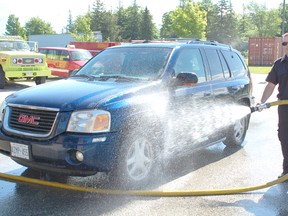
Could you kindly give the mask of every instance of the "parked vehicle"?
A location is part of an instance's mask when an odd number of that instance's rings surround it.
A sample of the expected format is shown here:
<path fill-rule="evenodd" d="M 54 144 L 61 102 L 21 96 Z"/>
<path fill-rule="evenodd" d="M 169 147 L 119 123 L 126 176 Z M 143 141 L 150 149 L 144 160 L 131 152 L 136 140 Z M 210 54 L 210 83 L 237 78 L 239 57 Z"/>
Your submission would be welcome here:
<path fill-rule="evenodd" d="M 92 57 L 91 53 L 87 50 L 83 49 L 77 49 L 73 46 L 70 46 L 66 47 L 43 47 L 39 48 L 39 52 L 45 55 L 48 66 L 51 71 L 52 75 L 63 77 L 69 77 L 73 70 L 77 70 L 81 67 Z"/>
<path fill-rule="evenodd" d="M 234 107 L 230 108 L 233 104 L 246 107 L 249 112 L 252 101 L 252 90 L 249 70 L 239 52 L 226 45 L 203 41 L 186 43 L 147 43 L 116 46 L 108 48 L 88 61 L 74 76 L 47 84 L 30 88 L 17 92 L 6 98 L 1 107 L 0 118 L 0 152 L 7 155 L 20 164 L 40 171 L 82 176 L 93 175 L 98 172 L 107 172 L 110 178 L 127 187 L 137 187 L 145 185 L 158 171 L 159 166 L 169 153 L 173 155 L 220 142 L 228 146 L 240 146 L 245 138 L 250 116 L 248 112 L 239 118 L 230 118 Z"/>
<path fill-rule="evenodd" d="M 46 79 L 51 73 L 47 66 L 46 61 L 44 55 L 40 54 L 36 52 L 38 47 L 37 43 L 32 41 L 24 41 L 21 37 L 15 36 L 0 36 L 0 89 L 3 89 L 5 86 L 6 80 L 12 80 L 22 78 L 30 79 L 34 78 L 37 85 L 40 84 L 45 83 Z"/>
<path fill-rule="evenodd" d="M 80 49 L 84 49 L 88 50 L 94 57 L 96 55 L 103 50 L 109 47 L 120 45 L 122 44 L 119 42 L 87 42 L 73 41 L 69 43 L 71 44 L 69 45 L 75 46 L 75 47 Z"/>

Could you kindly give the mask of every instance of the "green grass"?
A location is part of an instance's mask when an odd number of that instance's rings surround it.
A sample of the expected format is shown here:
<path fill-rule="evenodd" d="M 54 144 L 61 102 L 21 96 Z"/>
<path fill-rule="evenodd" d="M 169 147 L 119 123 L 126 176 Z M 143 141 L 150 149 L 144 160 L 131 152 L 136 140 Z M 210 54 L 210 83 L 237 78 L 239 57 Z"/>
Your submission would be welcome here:
<path fill-rule="evenodd" d="M 260 74 L 268 74 L 270 72 L 271 68 L 271 66 L 249 66 L 249 69 L 251 73 Z"/>

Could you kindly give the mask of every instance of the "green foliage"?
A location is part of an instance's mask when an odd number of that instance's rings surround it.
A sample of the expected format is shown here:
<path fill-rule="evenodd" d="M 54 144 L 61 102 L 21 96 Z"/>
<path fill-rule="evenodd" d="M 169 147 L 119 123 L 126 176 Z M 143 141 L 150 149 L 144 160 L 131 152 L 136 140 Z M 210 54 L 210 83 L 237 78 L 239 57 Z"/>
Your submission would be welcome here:
<path fill-rule="evenodd" d="M 249 70 L 251 73 L 258 74 L 268 74 L 270 72 L 271 68 L 271 66 L 249 66 Z"/>
<path fill-rule="evenodd" d="M 171 21 L 172 21 L 170 25 L 171 29 L 175 32 L 178 37 L 188 38 L 205 39 L 205 31 L 207 23 L 206 15 L 207 13 L 200 8 L 199 4 L 187 2 L 184 7 L 179 7 L 171 13 Z"/>
<path fill-rule="evenodd" d="M 179 0 L 179 6 L 174 10 L 166 12 L 162 17 L 162 23 L 159 36 L 159 31 L 153 21 L 153 17 L 147 7 L 143 9 L 134 0 L 130 7 L 125 8 L 120 5 L 115 11 L 105 9 L 104 0 L 95 0 L 91 9 L 86 14 L 79 16 L 74 21 L 70 10 L 67 21 L 67 25 L 64 30 L 68 33 L 71 32 L 77 40 L 82 40 L 93 41 L 96 39 L 93 34 L 94 31 L 101 31 L 103 40 L 120 41 L 127 41 L 141 39 L 151 40 L 156 39 L 160 36 L 162 38 L 185 38 L 183 37 L 206 39 L 230 44 L 236 48 L 245 51 L 249 37 L 255 37 L 259 36 L 270 37 L 281 36 L 282 12 L 282 5 L 277 9 L 268 10 L 264 5 L 251 1 L 243 6 L 242 14 L 236 14 L 230 0 L 219 0 L 215 2 L 214 0 Z M 25 38 L 27 35 L 38 34 L 54 34 L 55 32 L 50 24 L 37 17 L 31 18 L 25 25 L 25 27 L 21 27 L 18 18 L 14 15 L 9 15 L 6 27 L 6 35 L 19 35 Z M 288 31 L 287 22 L 285 22 L 285 32 Z M 286 14 L 288 14 L 288 7 L 286 7 Z"/>
<path fill-rule="evenodd" d="M 20 25 L 19 18 L 12 14 L 10 16 L 9 14 L 8 20 L 6 26 L 6 30 L 5 34 L 7 35 L 16 36 L 20 36 L 25 39 L 26 39 L 26 29 L 25 29 Z"/>
<path fill-rule="evenodd" d="M 141 21 L 140 26 L 141 26 L 140 33 L 140 37 L 143 39 L 148 40 L 152 40 L 154 35 L 153 34 L 154 28 L 152 20 L 152 17 L 149 11 L 146 6 L 146 8 L 143 12 Z"/>
<path fill-rule="evenodd" d="M 91 30 L 90 26 L 91 24 L 91 19 L 89 15 L 85 15 L 87 16 L 78 16 L 75 21 L 73 27 L 73 32 L 71 32 L 71 34 L 76 41 L 89 41 L 94 42 L 92 41 L 97 41 L 97 38 L 96 38 Z"/>
<path fill-rule="evenodd" d="M 268 11 L 265 5 L 261 5 L 254 2 L 251 2 L 248 6 L 249 13 L 249 17 L 252 24 L 254 25 L 255 29 L 254 35 L 256 36 L 265 37 L 274 36 L 280 33 L 281 33 L 281 27 L 280 29 L 281 23 L 281 18 L 279 13 L 276 9 Z"/>
<path fill-rule="evenodd" d="M 68 33 L 70 33 L 74 31 L 74 27 L 72 15 L 71 10 L 69 10 L 69 14 L 67 22 L 66 31 Z"/>
<path fill-rule="evenodd" d="M 48 23 L 42 20 L 38 17 L 32 17 L 25 25 L 25 27 L 27 31 L 27 37 L 28 35 L 45 34 L 54 34 L 56 33 L 53 29 L 50 23 Z"/>
<path fill-rule="evenodd" d="M 172 16 L 173 11 L 172 11 L 165 13 L 162 17 L 162 23 L 163 23 L 161 28 L 160 31 L 160 37 L 163 38 L 176 38 L 178 37 L 176 33 L 174 31 L 171 26 L 173 21 L 172 20 L 171 16 Z"/>

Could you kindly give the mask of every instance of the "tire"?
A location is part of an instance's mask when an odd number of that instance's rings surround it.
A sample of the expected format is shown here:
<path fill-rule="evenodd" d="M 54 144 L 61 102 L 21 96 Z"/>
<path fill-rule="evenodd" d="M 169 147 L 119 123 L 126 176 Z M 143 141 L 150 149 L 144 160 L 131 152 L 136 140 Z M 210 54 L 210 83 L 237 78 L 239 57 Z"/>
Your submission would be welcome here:
<path fill-rule="evenodd" d="M 118 188 L 125 189 L 142 189 L 147 187 L 148 183 L 153 182 L 153 178 L 161 166 L 160 156 L 161 154 L 160 148 L 157 144 L 155 136 L 154 137 L 150 135 L 143 129 L 141 130 L 135 130 L 127 135 L 123 137 L 117 159 L 117 162 L 113 169 L 109 174 L 109 181 Z"/>
<path fill-rule="evenodd" d="M 36 77 L 35 80 L 36 85 L 42 84 L 46 82 L 46 77 L 45 76 L 43 77 Z"/>
<path fill-rule="evenodd" d="M 241 119 L 235 121 L 234 125 L 233 125 L 228 128 L 226 138 L 223 142 L 227 147 L 240 147 L 242 144 L 246 136 L 247 128 L 248 130 L 249 119 L 250 115 L 249 115 L 247 116 L 246 116 Z"/>
<path fill-rule="evenodd" d="M 6 80 L 5 79 L 5 74 L 1 66 L 0 68 L 0 89 L 4 89 Z"/>

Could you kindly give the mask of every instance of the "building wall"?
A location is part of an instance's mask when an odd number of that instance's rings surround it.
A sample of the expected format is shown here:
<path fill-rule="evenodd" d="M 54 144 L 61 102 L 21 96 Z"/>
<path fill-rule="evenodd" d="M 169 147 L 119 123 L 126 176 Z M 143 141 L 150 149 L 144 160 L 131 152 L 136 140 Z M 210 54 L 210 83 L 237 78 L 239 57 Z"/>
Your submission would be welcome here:
<path fill-rule="evenodd" d="M 34 41 L 38 42 L 38 46 L 41 47 L 63 47 L 67 46 L 70 42 L 74 42 L 76 41 L 72 36 L 71 34 L 47 34 L 43 35 L 32 35 L 28 36 L 28 40 L 30 41 Z M 102 35 L 100 31 L 95 31 L 93 35 L 97 38 L 98 42 L 102 42 Z"/>
<path fill-rule="evenodd" d="M 56 47 L 64 47 L 68 45 L 71 41 L 72 42 L 76 40 L 69 34 L 47 34 L 45 35 L 30 35 L 28 38 L 29 41 L 34 41 L 38 42 L 38 46 L 41 47 L 45 47 L 49 46 Z"/>

